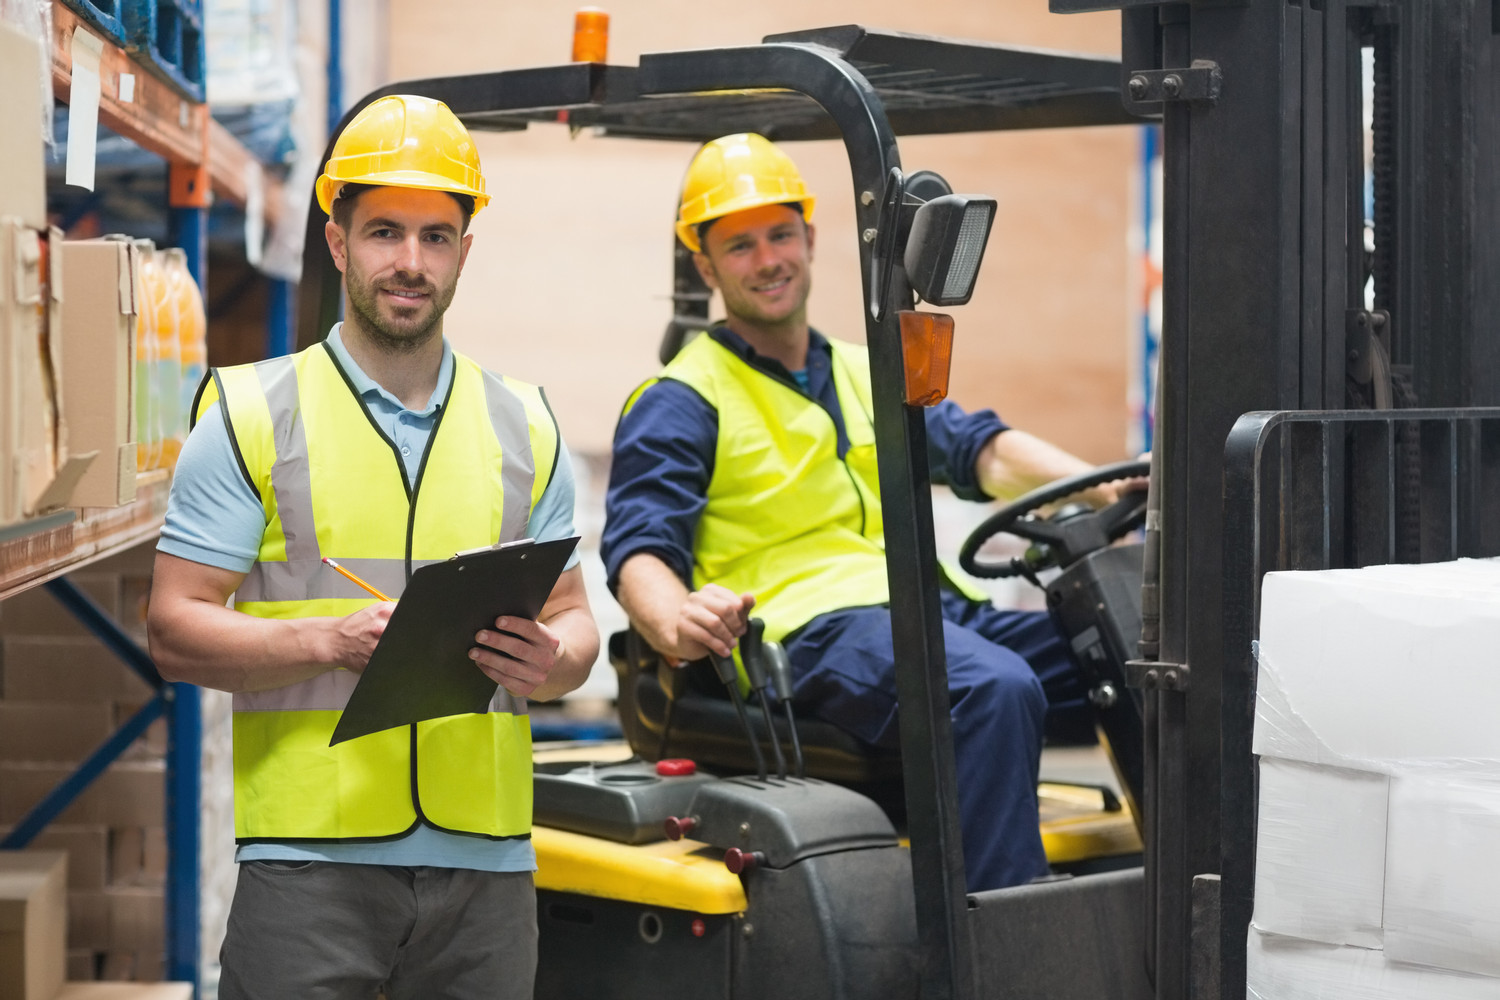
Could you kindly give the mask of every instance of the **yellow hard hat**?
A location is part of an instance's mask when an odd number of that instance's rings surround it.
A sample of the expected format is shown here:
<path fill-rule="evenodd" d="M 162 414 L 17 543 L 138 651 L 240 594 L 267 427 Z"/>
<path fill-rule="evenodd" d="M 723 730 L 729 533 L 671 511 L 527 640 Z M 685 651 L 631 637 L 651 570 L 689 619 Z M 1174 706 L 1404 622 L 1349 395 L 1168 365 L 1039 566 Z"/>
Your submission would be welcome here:
<path fill-rule="evenodd" d="M 700 149 L 689 166 L 682 190 L 676 234 L 693 253 L 701 252 L 698 228 L 702 223 L 753 208 L 775 204 L 800 203 L 804 218 L 811 219 L 815 200 L 809 193 L 793 161 L 774 144 L 762 136 L 754 133 L 739 133 L 713 140 Z"/>
<path fill-rule="evenodd" d="M 474 198 L 474 215 L 488 202 L 477 150 L 465 127 L 445 104 L 429 98 L 411 95 L 393 95 L 377 99 L 359 113 L 342 131 L 315 189 L 320 207 L 328 214 L 343 184 L 352 183 L 446 191 Z"/>

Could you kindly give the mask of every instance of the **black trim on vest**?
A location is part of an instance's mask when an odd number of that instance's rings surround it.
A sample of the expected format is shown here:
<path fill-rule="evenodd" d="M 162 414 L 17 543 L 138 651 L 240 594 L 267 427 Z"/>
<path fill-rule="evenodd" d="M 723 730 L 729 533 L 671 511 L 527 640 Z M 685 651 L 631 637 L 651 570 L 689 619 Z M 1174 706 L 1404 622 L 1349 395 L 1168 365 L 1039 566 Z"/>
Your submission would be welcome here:
<path fill-rule="evenodd" d="M 271 844 L 276 845 L 348 845 L 392 842 L 407 837 L 422 825 L 444 833 L 493 842 L 531 839 L 531 833 L 511 835 L 492 835 L 447 829 L 420 818 L 403 831 L 388 835 L 365 837 L 325 838 L 236 838 L 235 843 L 242 846 Z"/>
<path fill-rule="evenodd" d="M 198 410 L 207 387 L 214 376 L 213 369 L 206 369 L 194 394 L 189 413 L 189 432 L 196 426 Z M 221 388 L 220 396 L 222 400 L 222 387 Z"/>
<path fill-rule="evenodd" d="M 455 361 L 455 371 L 447 391 L 436 415 L 423 452 L 419 462 L 416 476 L 408 492 L 409 504 L 405 557 L 406 563 L 406 575 L 408 583 L 413 572 L 412 565 L 412 551 L 414 536 L 416 508 L 425 469 L 445 415 L 449 408 L 449 402 L 458 379 Z M 405 468 L 403 463 L 402 468 L 403 482 L 405 475 Z"/>
<path fill-rule="evenodd" d="M 543 494 L 550 485 L 555 476 L 562 445 L 562 436 L 557 420 L 548 400 L 544 389 L 538 385 L 537 391 L 549 416 L 553 423 L 555 440 L 554 447 L 554 453 L 549 471 L 549 478 L 543 489 Z"/>
<path fill-rule="evenodd" d="M 229 412 L 223 385 L 217 368 L 210 368 L 205 378 L 205 386 L 207 377 L 212 377 L 219 393 L 219 403 L 221 415 L 235 459 L 243 479 L 255 500 L 259 503 L 263 502 L 259 489 L 251 475 L 243 458 Z M 196 413 L 198 399 L 194 400 L 194 412 Z M 200 399 L 204 388 L 200 387 L 199 394 Z"/>
<path fill-rule="evenodd" d="M 449 402 L 458 380 L 457 363 L 455 359 L 453 376 L 447 391 L 436 415 L 422 455 L 419 461 L 417 473 L 408 491 L 409 504 L 405 548 L 405 575 L 409 583 L 413 573 L 412 562 L 416 512 L 423 476 L 443 419 L 449 408 Z M 440 829 L 426 817 L 422 808 L 419 791 L 417 725 L 413 724 L 409 727 L 411 739 L 409 754 L 410 768 L 410 788 L 413 807 L 421 823 Z M 400 469 L 405 483 L 405 467 L 403 462 Z"/>

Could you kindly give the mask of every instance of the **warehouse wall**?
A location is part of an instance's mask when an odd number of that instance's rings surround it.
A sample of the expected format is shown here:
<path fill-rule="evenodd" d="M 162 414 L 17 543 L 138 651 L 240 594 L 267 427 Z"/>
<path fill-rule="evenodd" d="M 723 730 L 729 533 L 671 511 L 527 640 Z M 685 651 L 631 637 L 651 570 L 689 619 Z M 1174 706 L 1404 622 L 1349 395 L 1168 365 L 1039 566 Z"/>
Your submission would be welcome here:
<path fill-rule="evenodd" d="M 495 202 L 474 221 L 475 244 L 446 328 L 455 344 L 493 367 L 545 384 L 571 446 L 585 456 L 606 454 L 619 404 L 638 382 L 654 372 L 657 343 L 669 312 L 671 217 L 691 148 L 681 144 L 571 136 L 561 127 L 536 127 L 519 134 L 482 134 L 479 141 Z M 1127 236 L 1133 205 L 1138 132 L 1128 127 L 1065 132 L 918 138 L 901 143 L 904 167 L 938 169 L 960 190 L 997 195 L 1000 212 L 974 300 L 955 311 L 958 326 L 952 397 L 969 407 L 992 406 L 1005 418 L 1100 462 L 1125 456 L 1127 420 L 1126 388 L 1132 367 Z M 1050 15 L 1045 0 L 901 4 L 886 0 L 824 0 L 815 7 L 791 0 L 744 4 L 643 0 L 612 9 L 610 60 L 631 63 L 644 51 L 754 43 L 767 33 L 844 23 L 1103 54 L 1118 52 L 1118 15 Z M 388 70 L 393 80 L 558 62 L 569 58 L 573 3 L 494 4 L 480 0 L 389 0 Z M 813 325 L 831 334 L 862 341 L 852 187 L 840 144 L 826 142 L 791 146 L 819 201 Z"/>

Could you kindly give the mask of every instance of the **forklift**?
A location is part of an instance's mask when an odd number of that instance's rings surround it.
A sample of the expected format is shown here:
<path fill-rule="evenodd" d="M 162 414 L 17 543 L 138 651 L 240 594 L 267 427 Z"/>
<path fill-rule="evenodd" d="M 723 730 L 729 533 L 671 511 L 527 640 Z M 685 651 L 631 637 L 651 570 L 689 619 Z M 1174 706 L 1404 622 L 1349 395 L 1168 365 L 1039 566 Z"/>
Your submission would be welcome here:
<path fill-rule="evenodd" d="M 787 997 L 1243 998 L 1254 872 L 1253 635 L 1260 577 L 1267 571 L 1500 554 L 1500 409 L 1500 353 L 1489 333 L 1500 295 L 1500 139 L 1491 110 L 1500 86 L 1500 5 L 1493 0 L 1112 0 L 1050 0 L 1052 11 L 1121 10 L 1120 62 L 845 26 L 768 37 L 761 45 L 643 55 L 635 67 L 585 63 L 404 82 L 370 94 L 348 114 L 389 92 L 442 99 L 472 129 L 514 130 L 559 120 L 603 135 L 702 142 L 733 131 L 758 131 L 775 141 L 841 138 L 849 157 L 873 384 L 902 725 L 900 756 L 883 759 L 806 719 L 771 714 L 781 657 L 768 642 L 746 658 L 759 695 L 748 703 L 714 686 L 723 664 L 670 673 L 629 633 L 610 639 L 631 762 L 537 764 L 540 956 L 536 995 Z M 1160 121 L 1165 169 L 1164 311 L 1157 431 L 1147 502 L 1089 514 L 1065 507 L 1046 519 L 1038 510 L 1083 484 L 1060 483 L 997 514 L 964 548 L 968 570 L 1033 573 L 1055 563 L 1047 594 L 1093 683 L 1093 701 L 1144 841 L 1143 866 L 1114 867 L 1082 850 L 1074 873 L 1038 884 L 966 895 L 957 822 L 923 417 L 903 357 L 902 326 L 954 261 L 953 220 L 984 206 L 901 166 L 897 135 Z M 311 208 L 300 298 L 299 344 L 314 343 L 338 317 L 339 276 L 319 247 L 323 216 Z M 706 324 L 707 300 L 679 256 L 674 313 L 663 351 Z M 1009 530 L 1033 543 L 1020 563 L 980 564 L 983 535 Z M 1361 61 L 1374 65 L 1373 167 L 1364 168 Z M 1144 544 L 1110 544 L 1144 521 Z"/>

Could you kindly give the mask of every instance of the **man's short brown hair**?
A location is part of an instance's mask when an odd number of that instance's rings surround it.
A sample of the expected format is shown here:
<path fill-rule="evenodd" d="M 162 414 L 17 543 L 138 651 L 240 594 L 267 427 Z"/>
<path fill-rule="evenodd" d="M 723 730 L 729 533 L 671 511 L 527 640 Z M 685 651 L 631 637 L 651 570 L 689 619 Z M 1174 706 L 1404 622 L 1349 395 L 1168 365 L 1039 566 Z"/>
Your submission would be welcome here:
<path fill-rule="evenodd" d="M 347 233 L 351 224 L 354 204 L 362 193 L 378 186 L 376 185 L 356 183 L 346 183 L 340 189 L 332 205 L 331 219 Z M 473 197 L 455 192 L 445 192 L 456 200 L 462 212 L 461 234 L 465 234 L 474 213 L 475 201 Z"/>

